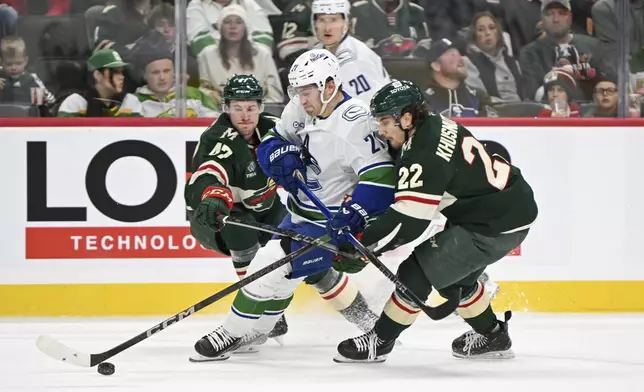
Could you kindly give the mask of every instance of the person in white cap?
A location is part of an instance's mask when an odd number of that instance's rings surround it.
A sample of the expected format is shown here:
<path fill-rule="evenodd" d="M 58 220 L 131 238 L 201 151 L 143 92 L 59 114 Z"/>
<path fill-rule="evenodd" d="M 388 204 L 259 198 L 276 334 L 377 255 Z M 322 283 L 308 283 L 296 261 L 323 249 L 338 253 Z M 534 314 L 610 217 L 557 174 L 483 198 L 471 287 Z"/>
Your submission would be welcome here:
<path fill-rule="evenodd" d="M 188 42 L 192 55 L 198 58 L 202 51 L 209 46 L 217 46 L 221 38 L 220 31 L 216 26 L 221 17 L 224 8 L 230 5 L 236 4 L 243 8 L 248 16 L 249 38 L 253 42 L 264 46 L 271 51 L 273 47 L 273 32 L 266 11 L 254 0 L 193 0 L 189 2 L 186 10 Z"/>
<path fill-rule="evenodd" d="M 201 88 L 209 92 L 219 103 L 221 99 L 221 93 L 229 78 L 237 74 L 253 74 L 259 81 L 265 92 L 264 103 L 282 103 L 284 99 L 284 94 L 275 63 L 272 57 L 272 52 L 263 46 L 251 41 L 249 35 L 249 21 L 245 9 L 237 4 L 231 4 L 223 9 L 217 22 L 217 28 L 221 35 L 218 46 L 210 46 L 204 49 L 198 58 L 198 62 Z"/>

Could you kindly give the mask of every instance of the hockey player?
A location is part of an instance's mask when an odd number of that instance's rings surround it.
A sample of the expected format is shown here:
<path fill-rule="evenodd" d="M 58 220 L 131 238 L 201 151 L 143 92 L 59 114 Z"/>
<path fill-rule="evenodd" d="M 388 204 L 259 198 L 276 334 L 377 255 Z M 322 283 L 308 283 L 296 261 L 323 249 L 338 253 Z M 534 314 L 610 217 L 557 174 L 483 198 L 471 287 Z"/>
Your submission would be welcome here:
<path fill-rule="evenodd" d="M 296 170 L 306 176 L 308 187 L 335 211 L 357 208 L 363 212 L 359 219 L 366 220 L 383 212 L 393 200 L 393 165 L 385 148 L 374 136 L 369 127 L 370 119 L 367 106 L 343 91 L 337 58 L 322 48 L 303 53 L 291 67 L 289 78 L 292 98 L 275 127 L 263 140 L 257 150 L 258 160 L 263 171 L 289 193 L 287 207 L 290 212 L 279 226 L 315 237 L 321 237 L 325 234 L 324 217 L 298 188 L 293 175 Z M 198 341 L 194 346 L 200 358 L 225 359 L 241 344 L 242 337 L 253 329 L 262 332 L 268 331 L 290 303 L 295 289 L 306 277 L 317 276 L 323 271 L 333 271 L 331 265 L 334 254 L 317 247 L 292 262 L 246 286 L 237 293 L 230 311 L 222 326 Z M 258 270 L 305 245 L 289 239 L 271 240 L 261 249 L 251 263 L 249 271 Z M 359 301 L 366 307 L 364 299 L 356 295 L 355 289 L 346 290 L 346 276 L 341 280 L 328 279 L 334 274 L 328 274 L 317 284 L 329 286 L 328 297 L 336 297 L 336 303 L 350 304 Z M 214 208 L 224 213 L 226 206 L 221 203 Z M 352 198 L 351 203 L 342 205 L 348 195 Z M 364 330 L 370 329 L 365 325 L 359 325 Z"/>
<path fill-rule="evenodd" d="M 278 44 L 278 54 L 284 60 L 296 54 L 301 54 L 311 40 L 307 36 L 312 25 L 316 40 L 315 48 L 323 48 L 334 54 L 338 58 L 340 69 L 340 75 L 343 81 L 343 90 L 353 97 L 358 98 L 368 104 L 373 94 L 381 87 L 390 81 L 388 73 L 383 66 L 381 58 L 361 41 L 349 35 L 350 25 L 350 10 L 351 6 L 348 0 L 314 0 L 309 6 L 301 2 L 293 5 L 288 15 L 291 15 L 292 21 L 285 21 L 282 33 L 283 40 Z"/>
<path fill-rule="evenodd" d="M 374 251 L 384 251 L 409 242 L 419 237 L 439 211 L 448 218 L 446 229 L 419 245 L 399 267 L 397 277 L 422 300 L 430 297 L 430 302 L 438 303 L 461 292 L 458 314 L 474 329 L 456 338 L 452 344 L 453 355 L 460 358 L 513 358 L 507 322 L 512 314 L 506 311 L 505 321 L 498 321 L 490 305 L 489 297 L 477 279 L 486 267 L 502 258 L 524 240 L 537 215 L 537 209 L 532 190 L 518 169 L 498 156 L 490 156 L 485 147 L 464 127 L 447 118 L 428 112 L 421 90 L 411 82 L 393 81 L 375 94 L 371 104 L 371 113 L 379 122 L 379 134 L 402 151 L 396 162 L 398 177 L 394 203 L 385 214 L 362 232 L 364 246 L 375 246 Z M 421 309 L 397 290 L 391 296 L 373 330 L 339 344 L 336 362 L 382 362 L 393 349 L 395 340 L 418 316 Z M 347 217 L 339 216 L 329 222 L 330 235 L 337 237 L 348 230 L 358 234 L 361 230 L 345 223 Z"/>
<path fill-rule="evenodd" d="M 316 36 L 319 41 L 316 47 L 325 49 L 336 55 L 340 65 L 340 75 L 344 82 L 343 87 L 346 92 L 368 104 L 373 94 L 390 81 L 389 76 L 382 64 L 381 58 L 361 41 L 349 35 L 350 17 L 350 10 L 351 6 L 348 0 L 314 0 L 312 4 L 312 22 Z"/>

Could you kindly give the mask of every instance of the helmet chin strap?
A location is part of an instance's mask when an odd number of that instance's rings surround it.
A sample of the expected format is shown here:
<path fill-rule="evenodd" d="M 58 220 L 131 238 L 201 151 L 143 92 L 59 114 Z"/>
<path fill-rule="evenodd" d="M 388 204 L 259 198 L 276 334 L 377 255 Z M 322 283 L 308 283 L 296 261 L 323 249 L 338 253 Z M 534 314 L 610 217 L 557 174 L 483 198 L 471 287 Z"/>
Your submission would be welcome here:
<path fill-rule="evenodd" d="M 320 116 L 326 111 L 327 107 L 328 104 L 333 100 L 336 95 L 338 91 L 338 85 L 336 85 L 334 80 L 334 90 L 328 100 L 324 100 L 324 91 L 325 87 L 321 88 L 320 91 L 320 96 L 322 104 L 322 107 L 318 116 Z"/>

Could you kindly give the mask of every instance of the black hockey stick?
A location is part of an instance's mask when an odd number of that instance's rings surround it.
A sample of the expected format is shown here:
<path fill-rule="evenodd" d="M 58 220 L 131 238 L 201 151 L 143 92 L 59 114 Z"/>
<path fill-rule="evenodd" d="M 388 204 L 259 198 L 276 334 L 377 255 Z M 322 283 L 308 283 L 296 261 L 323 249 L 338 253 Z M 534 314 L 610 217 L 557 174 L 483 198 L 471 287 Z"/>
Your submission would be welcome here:
<path fill-rule="evenodd" d="M 224 225 L 228 224 L 232 225 L 270 233 L 282 237 L 288 237 L 296 241 L 314 245 L 333 253 L 354 259 L 359 259 L 363 257 L 359 254 L 352 254 L 338 249 L 338 247 L 326 242 L 319 238 L 315 238 L 303 235 L 292 230 L 278 228 L 260 222 L 243 220 L 232 216 L 219 215 L 216 219 Z"/>
<path fill-rule="evenodd" d="M 366 247 L 350 233 L 346 233 L 351 242 L 362 255 L 366 258 L 393 283 L 400 292 L 411 300 L 426 314 L 433 320 L 440 320 L 445 318 L 452 314 L 457 308 L 460 302 L 461 289 L 459 288 L 457 293 L 449 298 L 443 303 L 435 307 L 427 306 L 425 302 L 419 298 L 403 283 L 398 278 L 394 273 L 390 270 L 375 256 L 373 252 Z M 328 220 L 334 218 L 328 209 L 316 195 L 308 189 L 303 177 L 299 171 L 295 171 L 294 175 L 300 189 L 320 210 Z"/>
<path fill-rule="evenodd" d="M 186 318 L 254 281 L 290 262 L 314 248 L 315 244 L 308 244 L 283 258 L 267 266 L 218 292 L 196 304 L 180 312 L 140 334 L 104 352 L 96 354 L 89 354 L 83 353 L 63 344 L 49 336 L 43 335 L 38 337 L 36 343 L 37 347 L 44 353 L 55 359 L 83 367 L 93 367 L 105 361 L 127 349 L 149 338 L 153 335 Z"/>

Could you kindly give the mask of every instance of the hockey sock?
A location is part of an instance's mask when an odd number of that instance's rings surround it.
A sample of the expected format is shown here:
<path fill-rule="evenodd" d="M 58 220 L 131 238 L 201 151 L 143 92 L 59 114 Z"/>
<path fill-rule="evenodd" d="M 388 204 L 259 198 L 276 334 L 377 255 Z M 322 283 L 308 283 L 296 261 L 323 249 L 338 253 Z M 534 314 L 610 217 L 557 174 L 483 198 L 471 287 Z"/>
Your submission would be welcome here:
<path fill-rule="evenodd" d="M 249 248 L 242 250 L 230 250 L 233 265 L 235 269 L 237 275 L 240 280 L 244 278 L 246 274 L 248 267 L 260 248 L 260 246 L 257 242 L 256 244 Z"/>
<path fill-rule="evenodd" d="M 489 295 L 485 290 L 484 285 L 478 282 L 473 287 L 469 294 L 464 294 L 457 309 L 458 314 L 479 334 L 485 334 L 491 332 L 498 325 L 496 316 L 491 308 Z"/>
<path fill-rule="evenodd" d="M 254 329 L 261 333 L 265 333 L 266 334 L 271 331 L 286 309 L 287 309 L 293 298 L 293 294 L 287 298 L 283 299 L 275 299 L 268 301 L 266 308 L 264 312 L 261 316 L 259 320 L 254 327 Z"/>
<path fill-rule="evenodd" d="M 411 300 L 408 299 L 396 290 L 387 302 L 382 313 L 375 326 L 376 333 L 382 340 L 389 341 L 395 339 L 417 319 L 421 308 L 416 307 Z"/>
<path fill-rule="evenodd" d="M 331 268 L 324 275 L 320 280 L 312 284 L 314 288 L 318 291 L 323 299 L 334 309 L 350 322 L 358 326 L 358 328 L 365 332 L 370 330 L 373 326 L 378 317 L 369 308 L 365 299 L 358 289 L 356 285 L 350 280 L 348 275 Z"/>
<path fill-rule="evenodd" d="M 233 336 L 238 337 L 243 336 L 256 326 L 258 321 L 265 311 L 271 300 L 264 298 L 257 298 L 250 295 L 243 289 L 238 291 L 230 310 L 222 326 Z"/>

